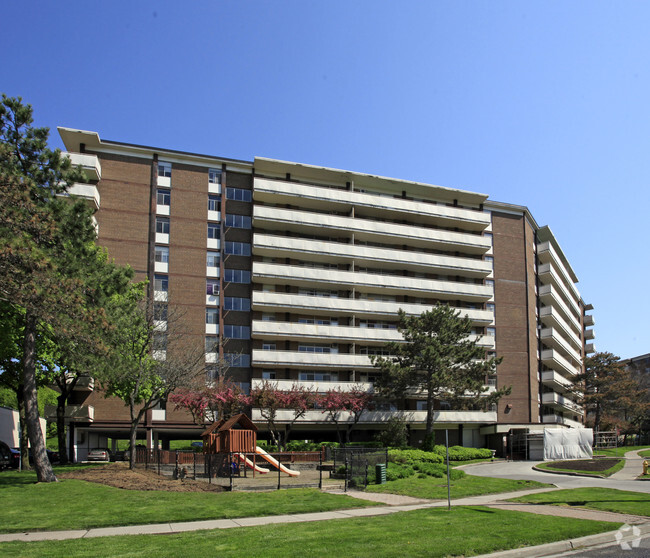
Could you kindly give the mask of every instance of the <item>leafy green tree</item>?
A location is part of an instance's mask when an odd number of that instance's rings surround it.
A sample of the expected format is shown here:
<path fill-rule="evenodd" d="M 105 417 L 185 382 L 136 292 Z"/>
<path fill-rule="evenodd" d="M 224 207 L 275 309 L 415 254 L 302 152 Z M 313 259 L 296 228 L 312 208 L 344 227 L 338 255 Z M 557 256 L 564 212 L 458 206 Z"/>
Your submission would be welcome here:
<path fill-rule="evenodd" d="M 625 432 L 634 430 L 639 427 L 648 411 L 648 402 L 638 380 L 617 356 L 609 352 L 598 352 L 586 358 L 584 372 L 573 377 L 573 385 L 571 391 L 576 398 L 578 404 L 584 406 L 587 416 L 587 424 L 591 425 L 597 432 L 604 429 L 617 428 Z"/>
<path fill-rule="evenodd" d="M 410 390 L 416 390 L 426 394 L 427 408 L 425 443 L 433 442 L 434 401 L 444 400 L 461 409 L 485 407 L 497 401 L 504 395 L 510 394 L 510 388 L 503 388 L 488 394 L 487 376 L 495 373 L 500 359 L 486 357 L 485 349 L 478 345 L 478 340 L 471 335 L 472 323 L 469 318 L 460 316 L 460 312 L 445 305 L 438 305 L 418 316 L 410 316 L 400 309 L 398 327 L 403 337 L 404 342 L 392 342 L 385 345 L 391 356 L 371 356 L 372 363 L 382 372 L 375 386 L 380 395 L 401 398 Z"/>
<path fill-rule="evenodd" d="M 95 272 L 88 268 L 89 262 L 102 262 L 101 251 L 94 244 L 94 232 L 89 211 L 84 202 L 67 199 L 67 190 L 73 183 L 84 180 L 81 170 L 70 167 L 70 159 L 57 150 L 47 148 L 48 129 L 33 127 L 32 108 L 21 100 L 3 95 L 0 107 L 0 301 L 10 309 L 0 317 L 0 323 L 14 319 L 12 327 L 18 338 L 2 341 L 0 345 L 19 347 L 9 361 L 3 360 L 3 376 L 19 366 L 17 381 L 22 388 L 25 418 L 38 480 L 49 482 L 57 480 L 47 457 L 39 422 L 38 397 L 38 380 L 49 364 L 50 369 L 60 368 L 64 361 L 56 359 L 66 352 L 65 346 L 84 347 L 79 353 L 101 352 L 105 346 L 101 333 L 110 329 L 101 306 L 97 283 L 87 281 Z M 49 352 L 53 342 L 57 352 Z M 0 325 L 0 332 L 6 332 L 7 328 Z M 117 275 L 125 273 L 112 268 Z M 112 273 L 104 270 L 103 275 Z"/>
<path fill-rule="evenodd" d="M 164 327 L 158 323 L 146 298 L 146 283 L 131 284 L 126 295 L 115 294 L 107 305 L 107 313 L 114 327 L 111 334 L 111 349 L 98 376 L 106 397 L 115 396 L 122 400 L 130 410 L 130 447 L 135 448 L 138 427 L 147 412 L 162 403 L 178 388 L 195 386 L 199 378 L 204 381 L 205 361 L 203 341 L 187 335 L 182 314 L 168 311 Z M 130 451 L 130 468 L 135 466 L 135 451 Z"/>

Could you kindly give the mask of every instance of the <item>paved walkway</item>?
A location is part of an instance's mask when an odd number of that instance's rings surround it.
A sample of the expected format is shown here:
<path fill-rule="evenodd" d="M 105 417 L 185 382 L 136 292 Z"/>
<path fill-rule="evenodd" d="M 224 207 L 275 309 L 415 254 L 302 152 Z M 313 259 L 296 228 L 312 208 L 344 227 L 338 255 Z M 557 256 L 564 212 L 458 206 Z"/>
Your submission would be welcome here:
<path fill-rule="evenodd" d="M 358 508 L 326 512 L 232 519 L 198 521 L 62 531 L 14 533 L 10 534 L 0 534 L 0 542 L 17 541 L 27 542 L 34 541 L 75 539 L 122 535 L 178 533 L 208 529 L 227 529 L 241 527 L 362 517 L 371 517 L 421 509 L 448 506 L 447 500 L 433 501 L 392 494 L 371 493 L 349 490 L 346 495 L 357 498 L 382 503 L 386 505 L 369 508 Z M 483 506 L 541 514 L 639 525 L 643 536 L 650 534 L 650 518 L 608 512 L 544 505 L 519 504 L 505 501 L 511 498 L 556 490 L 560 487 L 554 487 L 470 497 L 452 500 L 452 506 Z M 569 541 L 562 541 L 542 546 L 497 553 L 489 556 L 548 556 L 590 544 L 601 544 L 615 541 L 614 532 Z M 643 461 L 634 451 L 625 455 L 631 461 L 619 472 L 617 481 L 628 481 L 639 474 L 639 463 Z M 517 463 L 502 463 L 498 465 L 503 474 L 494 476 L 507 476 L 507 469 L 523 470 Z M 486 472 L 479 466 L 466 467 L 474 474 L 476 469 Z M 638 481 L 634 484 L 639 488 L 650 483 Z M 557 480 L 546 475 L 543 480 Z M 486 473 L 479 476 L 493 476 Z M 515 476 L 522 474 L 518 471 Z"/>

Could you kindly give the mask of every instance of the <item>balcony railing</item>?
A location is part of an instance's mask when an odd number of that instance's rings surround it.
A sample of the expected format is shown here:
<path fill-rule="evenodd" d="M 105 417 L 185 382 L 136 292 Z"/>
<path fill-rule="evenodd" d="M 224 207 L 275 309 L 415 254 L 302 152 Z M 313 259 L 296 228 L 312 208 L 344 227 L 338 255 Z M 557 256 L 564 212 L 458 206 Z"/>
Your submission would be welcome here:
<path fill-rule="evenodd" d="M 91 154 L 69 152 L 65 154 L 71 161 L 73 167 L 81 166 L 84 173 L 89 181 L 98 182 L 101 178 L 101 164 L 97 155 Z"/>
<path fill-rule="evenodd" d="M 67 405 L 65 408 L 65 417 L 66 421 L 79 422 L 92 422 L 94 419 L 94 407 L 89 405 Z M 44 414 L 49 421 L 56 420 L 57 412 L 57 405 L 45 405 Z"/>
<path fill-rule="evenodd" d="M 319 392 L 323 393 L 331 390 L 348 391 L 355 389 L 361 389 L 368 392 L 374 392 L 373 384 L 369 382 L 330 381 L 315 381 L 293 380 L 274 380 L 252 379 L 251 386 L 253 389 L 261 387 L 268 382 L 280 390 L 285 391 L 291 390 L 295 385 L 315 392 Z"/>

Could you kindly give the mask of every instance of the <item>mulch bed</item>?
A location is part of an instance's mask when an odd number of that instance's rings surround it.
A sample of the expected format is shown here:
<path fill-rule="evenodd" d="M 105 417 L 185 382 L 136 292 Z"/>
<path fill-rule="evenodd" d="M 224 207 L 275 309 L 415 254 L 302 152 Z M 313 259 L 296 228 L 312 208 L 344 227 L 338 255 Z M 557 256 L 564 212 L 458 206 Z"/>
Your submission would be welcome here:
<path fill-rule="evenodd" d="M 547 464 L 548 467 L 555 469 L 569 470 L 591 472 L 602 472 L 609 469 L 621 461 L 623 459 L 613 458 L 601 458 L 597 459 L 576 460 L 564 461 L 558 461 Z"/>

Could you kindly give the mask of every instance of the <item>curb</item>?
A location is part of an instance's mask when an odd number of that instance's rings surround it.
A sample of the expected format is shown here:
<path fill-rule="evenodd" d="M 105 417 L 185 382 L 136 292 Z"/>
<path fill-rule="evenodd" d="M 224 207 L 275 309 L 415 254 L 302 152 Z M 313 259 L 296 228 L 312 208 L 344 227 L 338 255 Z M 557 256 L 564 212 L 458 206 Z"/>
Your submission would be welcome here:
<path fill-rule="evenodd" d="M 612 477 L 608 477 L 601 475 L 594 475 L 586 474 L 571 472 L 565 472 L 557 470 L 553 470 L 541 468 L 537 466 L 533 466 L 532 469 L 539 472 L 559 475 L 579 477 L 588 478 L 597 478 L 606 479 Z"/>
<path fill-rule="evenodd" d="M 620 544 L 622 542 L 630 542 L 637 538 L 633 535 L 623 535 L 619 542 L 615 537 L 621 530 L 616 530 L 603 533 L 541 545 L 514 549 L 476 556 L 475 558 L 508 558 L 512 557 L 521 558 L 538 558 L 555 555 L 576 550 L 599 546 L 611 546 Z M 650 533 L 650 522 L 636 525 L 640 530 L 642 539 Z"/>

